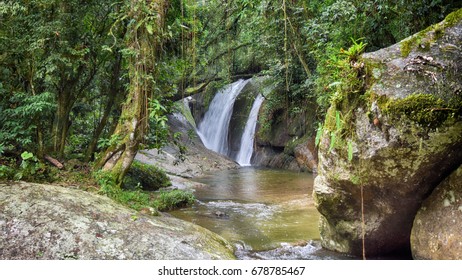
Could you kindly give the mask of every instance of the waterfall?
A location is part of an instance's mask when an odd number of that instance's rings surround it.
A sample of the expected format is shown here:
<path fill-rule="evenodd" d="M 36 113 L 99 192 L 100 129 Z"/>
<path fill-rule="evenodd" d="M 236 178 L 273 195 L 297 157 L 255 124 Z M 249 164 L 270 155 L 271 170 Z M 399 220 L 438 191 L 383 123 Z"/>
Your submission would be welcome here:
<path fill-rule="evenodd" d="M 234 103 L 237 97 L 249 80 L 240 80 L 229 85 L 217 93 L 211 103 L 210 103 L 208 111 L 206 112 L 202 121 L 198 127 L 198 134 L 205 146 L 209 149 L 224 155 L 228 155 L 228 130 Z"/>
<path fill-rule="evenodd" d="M 243 134 L 241 138 L 241 144 L 239 152 L 237 156 L 236 161 L 242 166 L 249 166 L 251 165 L 250 161 L 253 153 L 254 140 L 255 136 L 255 131 L 259 110 L 265 98 L 259 93 L 254 102 L 246 124 Z"/>

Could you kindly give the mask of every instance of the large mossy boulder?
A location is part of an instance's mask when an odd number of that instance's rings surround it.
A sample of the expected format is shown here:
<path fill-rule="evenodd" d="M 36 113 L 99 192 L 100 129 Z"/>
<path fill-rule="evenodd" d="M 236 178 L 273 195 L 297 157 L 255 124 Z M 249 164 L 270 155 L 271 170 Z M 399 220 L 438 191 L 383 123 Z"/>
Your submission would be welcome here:
<path fill-rule="evenodd" d="M 135 160 L 130 167 L 124 179 L 123 187 L 127 189 L 133 189 L 140 185 L 143 190 L 154 191 L 159 189 L 168 187 L 172 185 L 169 178 L 165 172 L 165 171 L 154 165 L 143 163 L 139 161 Z"/>
<path fill-rule="evenodd" d="M 167 216 L 147 216 L 122 206 L 105 197 L 75 189 L 56 186 L 34 184 L 22 183 L 0 184 L 0 259 L 149 259 L 233 259 L 232 247 L 221 237 L 201 227 Z"/>
<path fill-rule="evenodd" d="M 414 218 L 422 202 L 438 184 L 462 163 L 462 122 L 461 118 L 462 76 L 462 9 L 451 14 L 443 21 L 397 44 L 375 52 L 362 55 L 357 61 L 351 61 L 350 68 L 357 73 L 355 83 L 359 85 L 356 91 L 338 93 L 325 121 L 319 147 L 318 175 L 315 180 L 314 195 L 318 210 L 322 214 L 320 225 L 322 244 L 325 248 L 361 256 L 364 250 L 366 257 L 383 255 L 394 252 L 410 253 L 410 236 Z"/>
<path fill-rule="evenodd" d="M 444 259 L 462 260 L 462 166 L 455 171 L 434 190 L 430 197 L 425 200 L 414 221 L 411 237 L 411 248 L 414 259 L 435 259 L 439 260 Z"/>

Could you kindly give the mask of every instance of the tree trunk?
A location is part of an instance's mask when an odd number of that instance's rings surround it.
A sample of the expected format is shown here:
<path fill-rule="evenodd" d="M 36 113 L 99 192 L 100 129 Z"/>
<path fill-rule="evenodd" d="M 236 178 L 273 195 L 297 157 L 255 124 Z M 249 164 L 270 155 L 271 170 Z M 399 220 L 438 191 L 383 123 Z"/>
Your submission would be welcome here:
<path fill-rule="evenodd" d="M 162 29 L 165 12 L 167 6 L 165 0 L 131 0 L 130 7 L 128 13 L 135 23 L 144 22 L 142 25 L 131 24 L 128 26 L 127 41 L 127 46 L 134 54 L 130 57 L 128 61 L 130 85 L 128 95 L 122 110 L 121 116 L 114 134 L 121 140 L 109 147 L 97 165 L 104 171 L 109 172 L 116 185 L 120 187 L 124 177 L 134 159 L 140 144 L 148 128 L 148 98 L 152 91 L 153 81 L 155 79 L 154 70 L 155 56 L 159 43 L 159 33 Z M 152 14 L 157 14 L 156 18 L 153 20 Z"/>
<path fill-rule="evenodd" d="M 107 124 L 109 117 L 113 107 L 116 102 L 116 98 L 120 93 L 120 81 L 119 83 L 121 68 L 122 58 L 119 51 L 114 64 L 113 64 L 111 77 L 108 94 L 108 99 L 105 110 L 101 119 L 94 133 L 91 141 L 87 149 L 85 159 L 87 162 L 93 159 L 93 155 L 96 150 L 98 140 Z"/>
<path fill-rule="evenodd" d="M 69 127 L 69 117 L 73 102 L 71 99 L 71 95 L 69 90 L 65 90 L 58 94 L 56 117 L 55 115 L 55 122 L 53 128 L 53 150 L 59 158 L 63 158 L 65 145 L 66 140 Z"/>

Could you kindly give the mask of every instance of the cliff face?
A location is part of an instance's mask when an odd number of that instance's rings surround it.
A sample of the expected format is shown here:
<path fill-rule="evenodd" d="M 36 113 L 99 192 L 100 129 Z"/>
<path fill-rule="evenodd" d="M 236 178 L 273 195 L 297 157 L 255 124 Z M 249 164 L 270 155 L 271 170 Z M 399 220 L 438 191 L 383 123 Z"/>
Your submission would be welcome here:
<path fill-rule="evenodd" d="M 396 251 L 410 252 L 410 235 L 415 216 L 423 200 L 428 197 L 434 188 L 462 164 L 462 121 L 461 117 L 462 91 L 462 9 L 446 17 L 444 21 L 406 39 L 399 43 L 376 52 L 364 54 L 352 67 L 357 67 L 362 86 L 359 93 L 341 93 L 340 101 L 329 109 L 319 146 L 318 176 L 315 181 L 314 195 L 318 210 L 322 214 L 320 225 L 323 246 L 332 250 L 361 255 L 364 249 L 367 256 L 383 255 Z M 333 145 L 335 136 L 337 145 Z"/>

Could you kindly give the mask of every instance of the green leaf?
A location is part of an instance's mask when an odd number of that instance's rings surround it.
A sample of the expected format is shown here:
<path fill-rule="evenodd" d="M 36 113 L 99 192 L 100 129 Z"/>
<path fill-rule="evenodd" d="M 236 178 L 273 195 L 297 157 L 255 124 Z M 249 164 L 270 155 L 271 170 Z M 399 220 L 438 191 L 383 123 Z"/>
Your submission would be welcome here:
<path fill-rule="evenodd" d="M 337 131 L 341 130 L 341 123 L 340 112 L 338 111 L 336 111 L 336 127 Z"/>
<path fill-rule="evenodd" d="M 348 141 L 348 161 L 350 161 L 351 162 L 353 158 L 353 145 L 351 141 Z"/>
<path fill-rule="evenodd" d="M 330 143 L 329 151 L 331 151 L 335 148 L 336 140 L 336 135 L 333 131 L 331 134 L 331 138 Z"/>
<path fill-rule="evenodd" d="M 146 25 L 146 29 L 150 35 L 153 35 L 154 31 L 153 33 L 153 26 L 150 24 L 146 24 L 145 27 Z"/>
<path fill-rule="evenodd" d="M 24 160 L 26 160 L 30 159 L 34 157 L 33 153 L 31 153 L 26 151 L 21 154 L 21 158 Z"/>
<path fill-rule="evenodd" d="M 323 131 L 323 127 L 321 123 L 320 124 L 319 122 L 318 127 L 315 140 L 315 145 L 316 147 L 319 146 L 320 141 Z"/>

